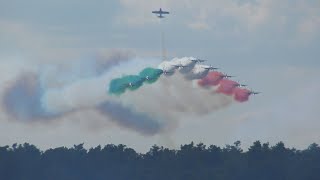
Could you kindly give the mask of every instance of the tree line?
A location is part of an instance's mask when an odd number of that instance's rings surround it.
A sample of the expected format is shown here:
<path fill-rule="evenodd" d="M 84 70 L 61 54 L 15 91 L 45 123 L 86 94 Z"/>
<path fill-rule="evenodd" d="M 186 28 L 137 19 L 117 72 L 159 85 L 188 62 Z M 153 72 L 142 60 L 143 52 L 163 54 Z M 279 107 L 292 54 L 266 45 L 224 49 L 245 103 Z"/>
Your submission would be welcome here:
<path fill-rule="evenodd" d="M 220 147 L 213 145 L 207 146 L 202 143 L 196 144 L 192 143 L 183 145 L 177 150 L 170 149 L 155 145 L 151 147 L 149 151 L 145 153 L 137 153 L 134 149 L 129 148 L 122 144 L 116 145 L 110 144 L 103 146 L 98 146 L 87 150 L 83 146 L 83 144 L 75 145 L 71 148 L 61 147 L 41 151 L 35 146 L 27 143 L 0 147 L 0 179 L 7 180 L 121 180 L 175 180 L 179 179 L 188 180 L 258 180 L 320 180 L 320 148 L 318 144 L 311 144 L 307 149 L 299 150 L 285 147 L 284 143 L 280 142 L 273 146 L 268 143 L 255 142 L 249 147 L 247 151 L 242 151 L 240 140 L 231 145 L 227 145 L 224 147 Z"/>

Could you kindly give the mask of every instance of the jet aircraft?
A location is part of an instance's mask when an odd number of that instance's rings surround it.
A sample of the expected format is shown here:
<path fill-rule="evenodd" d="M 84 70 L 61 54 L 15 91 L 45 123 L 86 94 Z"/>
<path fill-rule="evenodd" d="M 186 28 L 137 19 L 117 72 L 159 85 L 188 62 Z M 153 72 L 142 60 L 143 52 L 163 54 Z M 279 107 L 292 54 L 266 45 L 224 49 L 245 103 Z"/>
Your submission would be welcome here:
<path fill-rule="evenodd" d="M 166 14 L 170 14 L 169 13 L 168 11 L 163 11 L 161 7 L 159 11 L 152 11 L 152 13 L 157 15 L 158 18 L 164 18 L 166 17 L 162 15 Z"/>
<path fill-rule="evenodd" d="M 216 70 L 220 68 L 216 68 L 210 65 L 211 66 L 202 66 L 202 68 L 204 68 L 206 70 Z"/>
<path fill-rule="evenodd" d="M 249 93 L 255 95 L 260 94 L 260 92 L 251 92 Z"/>
<path fill-rule="evenodd" d="M 262 93 L 260 92 L 255 92 L 251 90 L 247 93 L 250 95 L 256 95 Z"/>
<path fill-rule="evenodd" d="M 199 59 L 192 59 L 191 61 L 198 63 L 201 63 L 206 61 L 207 60 Z"/>

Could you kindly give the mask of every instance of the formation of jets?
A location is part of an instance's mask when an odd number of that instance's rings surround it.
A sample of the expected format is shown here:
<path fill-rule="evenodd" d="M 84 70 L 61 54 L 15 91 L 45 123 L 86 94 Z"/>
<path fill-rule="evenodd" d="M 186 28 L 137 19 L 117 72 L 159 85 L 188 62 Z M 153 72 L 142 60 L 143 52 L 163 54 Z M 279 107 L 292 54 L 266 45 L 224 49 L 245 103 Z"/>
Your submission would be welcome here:
<path fill-rule="evenodd" d="M 203 59 L 192 58 L 192 59 L 179 60 L 181 61 L 179 62 L 175 62 L 165 61 L 160 65 L 162 70 L 163 70 L 163 74 L 167 75 L 171 75 L 175 73 L 175 69 L 179 69 L 181 73 L 188 73 L 190 72 L 194 75 L 190 77 L 193 79 L 197 79 L 205 77 L 208 73 L 208 72 L 212 70 L 215 70 L 220 69 L 212 66 L 210 66 L 198 64 L 207 61 Z M 153 11 L 152 12 L 152 13 L 157 15 L 158 18 L 165 18 L 165 16 L 163 16 L 171 13 L 169 11 L 165 11 L 160 8 L 159 10 Z M 230 78 L 235 77 L 225 74 L 223 74 L 221 78 Z M 248 93 L 250 94 L 248 95 L 254 94 L 252 95 L 260 94 L 260 92 L 255 92 L 250 90 Z M 238 87 L 246 87 L 247 85 L 237 83 L 235 86 Z"/>
<path fill-rule="evenodd" d="M 207 60 L 192 58 L 183 58 L 179 59 L 174 59 L 171 61 L 164 61 L 159 65 L 159 69 L 162 69 L 164 75 L 170 76 L 174 74 L 176 70 L 178 70 L 182 73 L 186 73 L 185 77 L 190 80 L 199 79 L 201 79 L 208 75 L 209 71 L 215 71 L 220 68 L 217 68 L 212 66 L 206 65 L 201 64 L 201 63 L 206 61 Z M 221 73 L 221 78 L 230 78 L 234 77 L 227 74 Z M 238 83 L 233 86 L 237 87 L 247 87 L 247 85 Z M 261 92 L 247 91 L 252 95 L 258 94 Z"/>

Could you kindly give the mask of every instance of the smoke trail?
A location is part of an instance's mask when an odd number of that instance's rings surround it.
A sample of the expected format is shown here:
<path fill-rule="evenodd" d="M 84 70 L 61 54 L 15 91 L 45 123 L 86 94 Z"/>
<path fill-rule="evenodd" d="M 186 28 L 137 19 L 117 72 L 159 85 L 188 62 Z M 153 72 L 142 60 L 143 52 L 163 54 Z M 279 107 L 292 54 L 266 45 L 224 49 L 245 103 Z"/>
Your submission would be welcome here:
<path fill-rule="evenodd" d="M 162 76 L 157 83 L 152 86 L 146 86 L 138 91 L 134 91 L 126 93 L 120 96 L 118 100 L 124 104 L 127 104 L 140 111 L 147 112 L 154 117 L 158 117 L 164 120 L 171 122 L 178 120 L 182 117 L 193 115 L 200 116 L 204 116 L 208 114 L 212 113 L 222 108 L 229 106 L 232 102 L 232 98 L 227 96 L 222 96 L 218 94 L 212 94 L 212 92 L 202 88 L 195 86 L 190 82 L 185 80 L 181 74 L 177 74 L 169 78 Z"/>
<path fill-rule="evenodd" d="M 122 101 L 120 97 L 110 96 L 106 92 L 105 83 L 109 81 L 108 86 L 109 92 L 120 93 L 124 92 L 126 89 L 133 90 L 141 85 L 148 80 L 143 76 L 149 76 L 150 82 L 156 79 L 158 79 L 161 74 L 162 70 L 149 68 L 144 69 L 136 76 L 132 75 L 128 76 L 124 76 L 121 78 L 112 78 L 118 76 L 124 72 L 131 73 L 136 73 L 138 69 L 153 60 L 146 61 L 137 59 L 133 59 L 133 60 L 122 63 L 113 67 L 110 67 L 105 73 L 95 77 L 80 79 L 61 88 L 49 89 L 45 92 L 41 99 L 43 107 L 48 111 L 60 114 L 63 114 L 67 112 L 82 110 L 88 108 L 95 109 L 103 115 L 109 120 L 111 120 L 121 127 L 127 128 L 138 132 L 145 135 L 152 135 L 163 132 L 167 124 L 162 122 L 161 123 L 162 117 L 156 118 L 143 109 L 138 109 L 134 108 L 135 104 L 131 105 L 126 101 Z M 132 87 L 127 87 L 121 85 L 131 83 Z M 134 91 L 129 91 L 125 94 L 129 94 Z"/>
<path fill-rule="evenodd" d="M 127 85 L 123 83 L 123 82 L 122 78 L 115 78 L 117 79 L 113 79 L 110 83 L 109 88 L 109 93 L 112 94 L 119 95 L 125 92 L 125 91 L 127 87 Z"/>
<path fill-rule="evenodd" d="M 151 59 L 123 59 L 119 58 L 111 63 L 104 63 L 101 60 L 83 61 L 76 66 L 64 67 L 63 72 L 60 67 L 50 66 L 50 68 L 42 69 L 37 74 L 29 75 L 14 81 L 4 92 L 3 100 L 3 104 L 7 113 L 19 120 L 41 121 L 45 119 L 56 119 L 64 116 L 68 113 L 80 111 L 87 109 L 95 110 L 122 127 L 131 129 L 145 135 L 152 135 L 172 130 L 177 125 L 177 121 L 192 115 L 200 116 L 204 116 L 228 106 L 232 104 L 232 98 L 227 96 L 222 96 L 216 93 L 214 94 L 207 89 L 196 86 L 185 78 L 188 75 L 193 73 L 191 69 L 188 73 L 178 73 L 170 78 L 160 75 L 165 74 L 174 73 L 177 69 L 181 72 L 184 69 L 189 67 L 199 67 L 189 58 L 175 59 L 175 61 L 169 61 L 161 63 Z M 147 66 L 156 67 L 158 63 L 163 67 L 158 69 L 150 68 L 144 68 Z M 154 84 L 145 86 L 138 91 L 134 91 L 145 83 Z M 111 96 L 108 94 L 121 94 L 121 96 Z M 101 63 L 105 64 L 103 69 L 100 68 Z M 124 76 L 123 73 L 130 74 L 136 74 Z M 201 65 L 202 71 L 206 66 Z M 71 68 L 69 72 L 67 68 Z"/>
<path fill-rule="evenodd" d="M 174 74 L 176 69 L 177 69 L 176 65 L 177 65 L 175 62 L 171 61 L 165 61 L 161 62 L 158 66 L 158 69 L 161 69 L 163 71 L 164 75 L 169 76 L 173 75 Z"/>
<path fill-rule="evenodd" d="M 125 92 L 126 89 L 132 90 L 133 91 L 139 89 L 143 84 L 145 82 L 149 84 L 151 84 L 157 81 L 162 73 L 163 73 L 163 71 L 159 69 L 150 68 L 146 68 L 140 72 L 139 75 L 131 75 L 123 76 L 122 78 L 118 78 L 111 80 L 109 87 L 109 93 L 112 94 L 119 95 Z"/>
<path fill-rule="evenodd" d="M 147 114 L 136 112 L 133 109 L 126 107 L 119 103 L 109 102 L 105 102 L 97 107 L 100 113 L 104 115 L 112 120 L 119 125 L 125 127 L 136 130 L 138 132 L 139 132 L 144 135 L 154 135 L 161 132 L 163 129 L 164 125 Z"/>
<path fill-rule="evenodd" d="M 16 119 L 24 121 L 30 121 L 44 119 L 48 119 L 56 117 L 56 115 L 52 113 L 47 112 L 42 106 L 41 101 L 41 97 L 43 96 L 44 90 L 41 86 L 37 75 L 30 73 L 25 73 L 20 76 L 16 81 L 7 88 L 3 96 L 2 103 L 4 108 L 9 115 Z"/>
<path fill-rule="evenodd" d="M 109 93 L 111 94 L 120 95 L 124 93 L 126 89 L 133 90 L 137 90 L 142 86 L 144 82 L 153 83 L 157 81 L 161 74 L 169 75 L 170 76 L 174 74 L 176 69 L 179 69 L 180 72 L 182 72 L 187 80 L 191 80 L 204 78 L 209 72 L 211 67 L 206 65 L 200 65 L 198 64 L 190 58 L 185 57 L 180 59 L 175 57 L 172 61 L 163 61 L 158 65 L 158 69 L 150 68 L 146 68 L 139 73 L 139 75 L 128 75 L 121 78 L 116 78 L 111 81 L 109 85 Z"/>
<path fill-rule="evenodd" d="M 145 80 L 144 78 L 138 75 L 130 75 L 126 76 L 120 79 L 122 80 L 122 84 L 128 84 L 128 89 L 133 91 L 136 90 L 141 87 L 143 83 Z"/>
<path fill-rule="evenodd" d="M 205 77 L 206 77 L 210 70 L 210 66 L 198 64 L 196 64 L 192 70 L 187 74 L 186 73 L 185 78 L 188 80 L 192 80 L 201 79 Z"/>
<path fill-rule="evenodd" d="M 219 72 L 213 71 L 215 72 L 210 72 L 206 77 L 201 79 L 197 82 L 200 87 L 209 88 L 207 87 L 215 86 L 219 85 L 217 90 L 216 91 L 217 93 L 221 93 L 229 96 L 234 95 L 234 100 L 238 101 L 239 102 L 243 102 L 248 101 L 250 95 L 250 91 L 246 89 L 239 88 L 237 88 L 241 86 L 240 84 L 234 81 L 227 79 L 222 79 L 226 76 L 225 75 Z"/>
<path fill-rule="evenodd" d="M 146 68 L 140 72 L 139 75 L 140 76 L 144 78 L 146 83 L 152 84 L 153 83 L 157 81 L 162 73 L 163 73 L 163 70 L 159 69 L 150 68 Z"/>
<path fill-rule="evenodd" d="M 239 88 L 235 88 L 234 91 L 234 99 L 239 102 L 243 102 L 248 101 L 250 95 L 250 91 L 246 89 Z"/>
<path fill-rule="evenodd" d="M 182 58 L 175 58 L 170 62 L 173 62 L 173 64 L 182 67 L 179 70 L 180 73 L 185 74 L 190 72 L 195 66 L 197 62 L 195 61 L 191 61 L 197 59 L 193 57 L 184 57 Z"/>
<path fill-rule="evenodd" d="M 94 63 L 91 68 L 86 67 L 86 69 L 94 69 L 95 73 L 96 71 L 98 75 L 100 75 L 102 74 L 111 68 L 119 65 L 122 63 L 124 63 L 130 61 L 134 59 L 134 55 L 131 53 L 126 51 L 118 50 L 112 50 L 111 52 L 103 53 L 99 53 L 92 61 L 92 57 L 90 60 L 87 61 Z"/>
<path fill-rule="evenodd" d="M 223 78 L 224 76 L 221 72 L 213 71 L 214 72 L 209 72 L 207 76 L 201 79 L 197 82 L 199 86 L 204 87 L 214 86 L 218 85 Z"/>
<path fill-rule="evenodd" d="M 174 75 L 177 68 L 180 73 L 184 76 L 186 80 L 202 79 L 204 84 L 204 81 L 210 81 L 211 85 L 216 84 L 223 78 L 223 74 L 214 73 L 207 77 L 209 71 L 214 69 L 216 69 L 212 67 L 207 65 L 196 64 L 197 62 L 195 58 L 191 57 L 186 57 L 182 58 L 175 58 L 171 61 L 164 61 L 159 64 L 157 69 L 150 68 L 146 68 L 139 73 L 139 76 L 133 75 L 126 76 L 119 78 L 114 79 L 110 82 L 109 89 L 110 94 L 120 95 L 124 93 L 126 89 L 135 90 L 141 87 L 144 82 L 150 82 L 155 83 L 162 73 L 163 74 L 169 76 Z"/>
<path fill-rule="evenodd" d="M 237 82 L 227 79 L 222 79 L 220 82 L 219 86 L 216 92 L 225 94 L 226 95 L 232 95 L 233 93 L 233 91 L 238 84 Z"/>

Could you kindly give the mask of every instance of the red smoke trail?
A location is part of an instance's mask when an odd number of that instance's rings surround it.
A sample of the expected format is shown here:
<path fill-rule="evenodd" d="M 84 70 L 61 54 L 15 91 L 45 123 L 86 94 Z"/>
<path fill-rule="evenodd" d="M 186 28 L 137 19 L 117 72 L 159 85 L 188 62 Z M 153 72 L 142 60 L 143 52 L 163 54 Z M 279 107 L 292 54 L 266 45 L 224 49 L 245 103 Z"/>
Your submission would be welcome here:
<path fill-rule="evenodd" d="M 235 88 L 234 91 L 234 99 L 239 102 L 243 102 L 248 101 L 250 95 L 250 91 L 246 89 L 239 88 Z"/>
<path fill-rule="evenodd" d="M 221 80 L 222 80 L 224 75 L 220 72 L 212 71 L 214 72 L 209 72 L 207 76 L 203 78 L 198 81 L 198 85 L 203 87 L 206 86 L 214 86 L 218 85 Z"/>
<path fill-rule="evenodd" d="M 220 84 L 216 92 L 225 94 L 226 95 L 231 95 L 233 94 L 233 90 L 234 90 L 238 83 L 234 81 L 227 79 L 222 79 L 219 84 Z"/>

